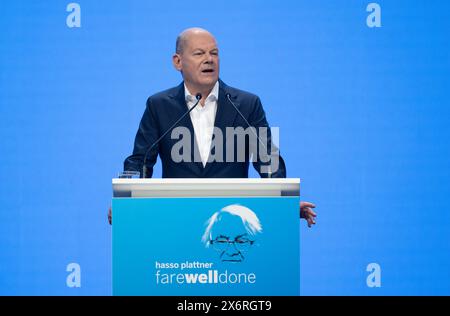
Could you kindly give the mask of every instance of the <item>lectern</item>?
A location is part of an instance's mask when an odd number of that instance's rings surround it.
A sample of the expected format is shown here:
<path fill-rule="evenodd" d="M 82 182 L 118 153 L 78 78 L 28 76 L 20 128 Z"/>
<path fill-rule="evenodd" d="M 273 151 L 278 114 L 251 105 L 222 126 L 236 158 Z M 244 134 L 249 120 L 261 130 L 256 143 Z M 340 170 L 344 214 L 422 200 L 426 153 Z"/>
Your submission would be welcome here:
<path fill-rule="evenodd" d="M 299 295 L 299 201 L 300 179 L 112 179 L 114 197 L 112 203 L 113 224 L 112 243 L 113 295 L 154 295 L 245 296 Z"/>

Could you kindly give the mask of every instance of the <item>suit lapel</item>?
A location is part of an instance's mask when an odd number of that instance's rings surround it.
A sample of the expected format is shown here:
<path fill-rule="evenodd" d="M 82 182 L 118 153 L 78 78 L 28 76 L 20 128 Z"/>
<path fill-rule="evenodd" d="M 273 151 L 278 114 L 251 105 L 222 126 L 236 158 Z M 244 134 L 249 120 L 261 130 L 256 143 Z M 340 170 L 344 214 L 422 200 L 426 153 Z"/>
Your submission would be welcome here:
<path fill-rule="evenodd" d="M 219 94 L 217 110 L 214 126 L 219 128 L 225 132 L 225 127 L 233 127 L 234 123 L 237 113 L 233 106 L 229 102 L 226 95 L 229 93 L 226 85 L 220 80 L 219 83 Z M 235 102 L 236 106 L 239 105 Z"/>
<path fill-rule="evenodd" d="M 200 157 L 199 151 L 192 122 L 190 115 L 189 113 L 180 121 L 179 126 L 183 126 L 188 128 L 191 136 L 191 145 L 194 150 L 191 150 L 191 161 L 193 165 L 195 165 L 199 174 L 203 171 L 203 166 L 202 162 L 196 162 L 194 157 Z M 183 81 L 177 88 L 175 92 L 172 96 L 176 103 L 179 109 L 179 116 L 182 116 L 188 109 L 185 98 L 184 83 Z"/>
<path fill-rule="evenodd" d="M 224 141 L 222 144 L 217 144 L 220 146 L 225 146 L 226 142 L 226 127 L 234 127 L 234 122 L 236 118 L 237 113 L 233 106 L 229 102 L 226 95 L 230 93 L 228 88 L 225 83 L 219 79 L 219 91 L 217 109 L 214 126 L 221 130 Z M 216 163 L 208 161 L 204 169 L 204 174 Z M 226 148 L 223 148 L 223 159 L 225 159 L 225 153 Z M 236 107 L 240 105 L 235 102 Z M 231 96 L 232 100 L 233 98 L 232 94 Z"/>

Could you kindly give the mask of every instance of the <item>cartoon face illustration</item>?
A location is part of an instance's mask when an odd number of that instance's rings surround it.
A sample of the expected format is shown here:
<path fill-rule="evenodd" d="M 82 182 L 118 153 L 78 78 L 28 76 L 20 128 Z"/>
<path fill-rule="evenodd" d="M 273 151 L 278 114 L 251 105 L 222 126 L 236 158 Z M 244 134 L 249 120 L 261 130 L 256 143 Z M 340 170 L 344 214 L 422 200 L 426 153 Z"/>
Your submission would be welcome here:
<path fill-rule="evenodd" d="M 255 244 L 257 235 L 262 232 L 262 227 L 256 214 L 248 208 L 240 205 L 233 204 L 225 207 L 211 216 L 206 223 L 207 227 L 203 236 L 202 241 L 206 247 L 210 247 L 217 251 L 222 262 L 242 262 L 250 249 Z"/>

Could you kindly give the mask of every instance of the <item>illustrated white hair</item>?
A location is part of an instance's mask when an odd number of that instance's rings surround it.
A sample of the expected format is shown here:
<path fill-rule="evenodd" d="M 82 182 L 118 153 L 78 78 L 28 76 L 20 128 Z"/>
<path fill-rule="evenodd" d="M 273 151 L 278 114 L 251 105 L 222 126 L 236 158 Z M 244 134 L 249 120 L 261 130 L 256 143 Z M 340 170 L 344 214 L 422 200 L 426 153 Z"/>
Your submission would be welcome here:
<path fill-rule="evenodd" d="M 206 229 L 202 237 L 202 241 L 207 248 L 209 246 L 209 242 L 211 238 L 211 232 L 213 227 L 215 223 L 219 222 L 222 218 L 223 214 L 227 213 L 236 216 L 240 217 L 245 228 L 247 233 L 252 236 L 262 232 L 262 226 L 258 218 L 254 212 L 248 208 L 244 206 L 236 204 L 232 204 L 223 208 L 219 211 L 215 212 L 206 222 Z"/>

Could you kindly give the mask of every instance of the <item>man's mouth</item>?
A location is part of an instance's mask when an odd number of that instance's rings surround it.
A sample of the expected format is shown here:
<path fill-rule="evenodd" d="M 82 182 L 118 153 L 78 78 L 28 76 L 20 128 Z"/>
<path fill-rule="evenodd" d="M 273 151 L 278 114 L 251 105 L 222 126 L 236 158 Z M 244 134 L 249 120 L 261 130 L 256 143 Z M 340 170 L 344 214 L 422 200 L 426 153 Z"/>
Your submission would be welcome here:
<path fill-rule="evenodd" d="M 206 69 L 202 70 L 202 73 L 213 73 L 214 71 L 214 69 Z"/>

